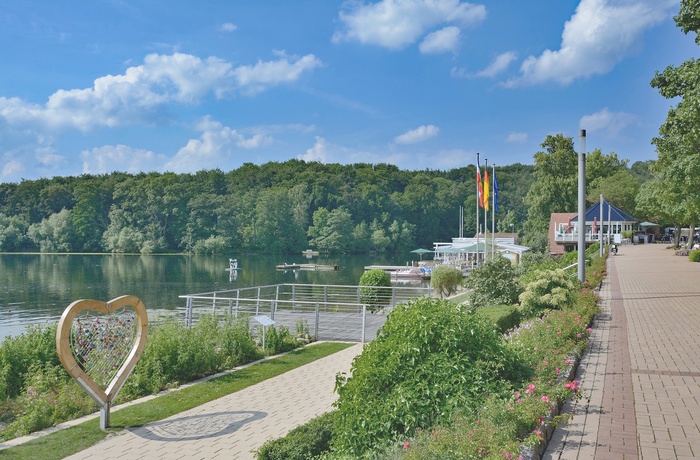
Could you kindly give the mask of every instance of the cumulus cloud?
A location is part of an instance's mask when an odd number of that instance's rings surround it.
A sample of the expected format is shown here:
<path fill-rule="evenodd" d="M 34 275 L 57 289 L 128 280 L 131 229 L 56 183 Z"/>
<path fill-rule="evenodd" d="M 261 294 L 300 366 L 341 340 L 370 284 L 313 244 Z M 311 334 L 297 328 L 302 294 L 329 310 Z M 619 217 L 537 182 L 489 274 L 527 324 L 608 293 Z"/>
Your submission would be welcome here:
<path fill-rule="evenodd" d="M 306 150 L 304 154 L 297 156 L 297 159 L 302 160 L 308 162 L 318 162 L 325 163 L 327 162 L 328 148 L 329 148 L 328 143 L 323 137 L 316 136 L 314 146 Z"/>
<path fill-rule="evenodd" d="M 488 67 L 476 73 L 475 76 L 480 77 L 486 77 L 488 78 L 493 77 L 505 71 L 509 67 L 510 63 L 517 59 L 517 53 L 513 52 L 505 52 L 495 57 Z"/>
<path fill-rule="evenodd" d="M 453 26 L 449 26 L 427 35 L 423 40 L 419 46 L 420 51 L 425 54 L 437 54 L 456 51 L 458 47 L 461 30 L 457 27 Z"/>
<path fill-rule="evenodd" d="M 116 171 L 132 173 L 137 173 L 143 171 L 161 171 L 165 156 L 157 154 L 151 151 L 142 149 L 137 149 L 124 145 L 105 145 L 105 146 L 83 151 L 81 155 L 83 162 L 83 173 L 88 174 L 104 174 Z"/>
<path fill-rule="evenodd" d="M 223 125 L 219 122 L 206 117 L 198 125 L 197 129 L 202 132 L 198 139 L 190 139 L 165 165 L 166 170 L 176 172 L 191 172 L 215 167 L 233 155 L 238 151 L 258 148 L 269 144 L 273 141 L 270 137 L 259 133 L 248 138 L 234 129 Z"/>
<path fill-rule="evenodd" d="M 322 65 L 322 62 L 312 54 L 301 57 L 289 57 L 283 52 L 278 52 L 278 59 L 275 61 L 259 61 L 254 65 L 240 66 L 233 71 L 233 75 L 239 87 L 249 94 L 255 94 L 271 86 L 298 80 L 302 73 L 313 69 Z"/>
<path fill-rule="evenodd" d="M 171 55 L 149 54 L 142 65 L 129 67 L 124 74 L 103 76 L 95 80 L 92 87 L 84 89 L 59 90 L 52 94 L 45 105 L 27 102 L 17 98 L 0 97 L 0 118 L 13 125 L 41 125 L 56 128 L 75 128 L 86 131 L 102 125 L 110 127 L 141 122 L 147 122 L 156 117 L 166 104 L 172 103 L 190 105 L 197 104 L 210 93 L 220 98 L 232 90 L 239 90 L 251 95 L 273 86 L 294 81 L 300 78 L 302 74 L 320 65 L 320 61 L 314 56 L 290 57 L 279 52 L 276 60 L 259 62 L 253 66 L 243 66 L 236 68 L 224 60 L 214 57 L 203 59 L 189 54 L 175 53 Z"/>
<path fill-rule="evenodd" d="M 440 25 L 451 23 L 470 25 L 483 21 L 486 16 L 486 8 L 482 5 L 478 5 L 458 0 L 383 0 L 376 3 L 346 2 L 343 10 L 339 14 L 339 19 L 344 27 L 344 31 L 337 31 L 333 36 L 333 42 L 352 41 L 379 46 L 391 49 L 401 49 L 418 41 L 426 32 Z"/>
<path fill-rule="evenodd" d="M 398 144 L 413 144 L 418 143 L 437 136 L 439 132 L 439 128 L 433 125 L 423 125 L 400 135 L 395 138 L 394 142 Z"/>
<path fill-rule="evenodd" d="M 593 114 L 583 116 L 580 120 L 579 125 L 581 129 L 585 129 L 590 132 L 594 132 L 599 131 L 611 136 L 616 136 L 623 130 L 630 125 L 636 122 L 637 118 L 632 114 L 621 112 L 610 112 L 607 107 Z"/>
<path fill-rule="evenodd" d="M 561 44 L 558 50 L 546 50 L 539 56 L 529 56 L 520 67 L 521 75 L 507 82 L 506 86 L 530 85 L 551 82 L 566 86 L 576 79 L 607 73 L 627 56 L 639 50 L 642 37 L 646 30 L 658 24 L 669 16 L 671 8 L 677 7 L 677 2 L 669 0 L 581 0 L 574 14 L 564 27 Z"/>
<path fill-rule="evenodd" d="M 507 143 L 522 143 L 526 142 L 528 138 L 528 134 L 524 132 L 510 132 L 505 139 L 506 144 Z"/>

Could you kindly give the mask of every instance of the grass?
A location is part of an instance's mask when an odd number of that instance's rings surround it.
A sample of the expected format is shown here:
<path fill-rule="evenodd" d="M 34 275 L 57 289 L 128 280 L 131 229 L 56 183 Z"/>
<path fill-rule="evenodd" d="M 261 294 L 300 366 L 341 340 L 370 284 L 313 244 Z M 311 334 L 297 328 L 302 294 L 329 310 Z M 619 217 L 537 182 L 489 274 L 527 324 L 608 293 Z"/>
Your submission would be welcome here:
<path fill-rule="evenodd" d="M 165 418 L 253 385 L 352 346 L 346 343 L 321 343 L 306 347 L 214 379 L 191 386 L 179 391 L 170 393 L 143 403 L 124 408 L 111 414 L 111 424 L 110 433 L 116 432 L 128 427 L 139 426 Z M 35 460 L 61 459 L 85 449 L 104 439 L 109 434 L 99 429 L 99 419 L 94 419 L 75 426 L 56 432 L 18 446 L 0 451 L 0 459 Z"/>

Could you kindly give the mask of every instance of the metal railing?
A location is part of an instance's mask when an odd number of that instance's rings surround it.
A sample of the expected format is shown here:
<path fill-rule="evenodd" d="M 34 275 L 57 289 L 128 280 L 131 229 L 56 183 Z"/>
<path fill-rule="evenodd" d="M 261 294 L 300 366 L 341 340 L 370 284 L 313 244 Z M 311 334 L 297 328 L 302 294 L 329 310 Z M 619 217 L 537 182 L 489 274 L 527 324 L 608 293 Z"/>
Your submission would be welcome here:
<path fill-rule="evenodd" d="M 252 316 L 265 316 L 293 331 L 301 322 L 308 326 L 309 334 L 320 340 L 344 340 L 365 342 L 368 334 L 379 329 L 386 318 L 385 314 L 396 306 L 416 298 L 431 296 L 432 292 L 430 287 L 370 287 L 335 285 L 289 284 L 272 285 L 183 295 L 178 296 L 186 300 L 184 312 L 185 323 L 190 326 L 203 314 L 226 314 L 237 318 L 241 314 Z M 367 310 L 373 311 L 375 307 L 381 307 L 381 313 L 368 315 Z"/>

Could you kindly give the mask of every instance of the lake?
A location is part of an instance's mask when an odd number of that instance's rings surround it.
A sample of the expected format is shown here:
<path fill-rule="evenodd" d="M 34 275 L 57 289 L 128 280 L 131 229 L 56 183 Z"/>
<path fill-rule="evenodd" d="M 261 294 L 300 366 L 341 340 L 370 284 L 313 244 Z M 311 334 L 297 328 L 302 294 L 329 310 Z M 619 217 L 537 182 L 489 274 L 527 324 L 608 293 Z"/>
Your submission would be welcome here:
<path fill-rule="evenodd" d="M 402 257 L 343 255 L 307 258 L 301 255 L 269 256 L 244 256 L 230 255 L 238 259 L 240 270 L 232 278 L 226 270 L 229 256 L 139 255 L 67 254 L 0 254 L 0 339 L 21 334 L 28 324 L 41 324 L 58 321 L 65 308 L 72 302 L 79 299 L 92 299 L 107 301 L 122 295 L 134 295 L 143 301 L 149 313 L 174 313 L 185 306 L 185 301 L 177 296 L 185 294 L 285 283 L 357 285 L 366 265 L 374 264 L 403 265 L 414 259 L 412 253 Z M 340 266 L 338 271 L 290 271 L 276 270 L 275 265 L 285 263 L 314 263 Z"/>

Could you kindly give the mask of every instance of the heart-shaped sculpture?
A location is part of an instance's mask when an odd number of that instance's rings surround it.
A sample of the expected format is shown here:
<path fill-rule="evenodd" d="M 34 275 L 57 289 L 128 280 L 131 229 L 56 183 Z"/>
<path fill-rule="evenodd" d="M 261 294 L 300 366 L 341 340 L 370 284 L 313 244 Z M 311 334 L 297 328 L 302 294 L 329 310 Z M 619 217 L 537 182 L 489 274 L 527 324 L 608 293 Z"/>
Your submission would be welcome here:
<path fill-rule="evenodd" d="M 101 425 L 104 429 L 109 426 L 109 408 L 136 364 L 145 346 L 147 336 L 148 322 L 146 308 L 139 298 L 127 295 L 113 299 L 108 302 L 84 299 L 73 302 L 65 310 L 58 324 L 56 340 L 57 349 L 60 360 L 66 370 L 75 380 L 101 407 Z"/>

